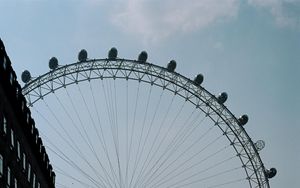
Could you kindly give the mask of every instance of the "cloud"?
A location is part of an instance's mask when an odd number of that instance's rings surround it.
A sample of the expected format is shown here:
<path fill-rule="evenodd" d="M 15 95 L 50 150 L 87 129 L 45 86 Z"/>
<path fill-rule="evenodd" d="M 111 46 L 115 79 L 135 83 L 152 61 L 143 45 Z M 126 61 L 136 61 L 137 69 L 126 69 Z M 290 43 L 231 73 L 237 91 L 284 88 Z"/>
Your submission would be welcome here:
<path fill-rule="evenodd" d="M 300 1 L 298 0 L 248 0 L 249 4 L 259 8 L 264 8 L 270 11 L 270 12 L 274 17 L 276 24 L 281 27 L 299 27 L 300 17 Z"/>
<path fill-rule="evenodd" d="M 208 26 L 217 22 L 226 20 L 236 16 L 238 12 L 239 0 L 196 0 L 191 0 L 187 1 L 181 0 L 167 0 L 161 1 L 139 0 L 128 0 L 121 6 L 125 8 L 117 10 L 118 14 L 114 14 L 111 18 L 113 23 L 117 26 L 130 33 L 133 33 L 137 35 L 142 36 L 144 40 L 157 41 L 170 36 L 176 33 L 192 32 Z"/>
<path fill-rule="evenodd" d="M 114 25 L 128 33 L 135 35 L 140 39 L 141 38 L 146 41 L 159 41 L 162 39 L 167 38 L 176 34 L 181 34 L 198 31 L 213 24 L 230 20 L 238 16 L 241 0 L 162 0 L 125 0 L 120 3 L 116 3 L 116 9 L 113 10 L 110 19 Z M 299 27 L 300 19 L 300 0 L 247 0 L 249 6 L 268 11 L 272 14 L 277 25 L 281 27 Z"/>

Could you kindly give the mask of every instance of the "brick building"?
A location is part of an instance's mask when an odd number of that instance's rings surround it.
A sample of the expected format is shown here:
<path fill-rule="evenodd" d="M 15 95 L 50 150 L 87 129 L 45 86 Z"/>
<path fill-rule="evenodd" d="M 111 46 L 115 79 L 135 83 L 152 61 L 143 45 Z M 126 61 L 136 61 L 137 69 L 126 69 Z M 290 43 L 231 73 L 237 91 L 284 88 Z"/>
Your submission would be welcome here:
<path fill-rule="evenodd" d="M 44 146 L 40 137 L 29 109 L 26 105 L 26 100 L 21 91 L 21 87 L 16 79 L 16 75 L 11 65 L 10 59 L 6 53 L 2 40 L 0 38 L 0 188 L 6 188 L 10 187 L 15 188 L 55 188 L 55 173 L 54 173 Z"/>

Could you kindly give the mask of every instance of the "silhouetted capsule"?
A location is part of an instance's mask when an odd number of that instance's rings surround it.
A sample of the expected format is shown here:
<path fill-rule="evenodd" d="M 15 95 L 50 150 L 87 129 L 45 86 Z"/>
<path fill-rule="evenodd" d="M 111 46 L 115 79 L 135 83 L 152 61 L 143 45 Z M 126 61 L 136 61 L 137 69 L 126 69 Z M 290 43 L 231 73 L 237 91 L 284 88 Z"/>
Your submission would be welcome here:
<path fill-rule="evenodd" d="M 31 75 L 29 71 L 27 70 L 26 70 L 22 72 L 21 77 L 21 78 L 24 83 L 28 83 L 30 81 L 31 77 Z"/>
<path fill-rule="evenodd" d="M 87 55 L 88 57 L 87 51 L 84 49 L 83 49 L 79 52 L 78 57 L 78 59 L 80 62 L 88 60 L 87 59 Z"/>
<path fill-rule="evenodd" d="M 202 74 L 198 74 L 194 79 L 194 83 L 199 86 L 201 85 L 204 79 L 204 78 Z"/>
<path fill-rule="evenodd" d="M 217 98 L 218 102 L 218 103 L 222 104 L 225 103 L 228 97 L 228 96 L 226 92 L 223 92 L 219 94 Z"/>
<path fill-rule="evenodd" d="M 241 116 L 240 116 L 238 120 L 238 124 L 241 126 L 245 125 L 248 121 L 248 116 L 247 115 L 243 115 Z"/>
<path fill-rule="evenodd" d="M 142 51 L 139 55 L 138 57 L 138 61 L 144 62 L 143 63 L 147 61 L 148 56 L 146 51 Z"/>
<path fill-rule="evenodd" d="M 266 170 L 266 174 L 269 179 L 274 177 L 277 173 L 277 172 L 276 168 L 272 168 L 268 170 Z"/>
<path fill-rule="evenodd" d="M 114 60 L 117 58 L 118 52 L 116 48 L 114 47 L 110 49 L 108 54 L 108 58 Z"/>
<path fill-rule="evenodd" d="M 56 57 L 52 57 L 49 61 L 49 68 L 52 70 L 56 69 L 58 66 L 58 59 Z"/>
<path fill-rule="evenodd" d="M 176 67 L 176 61 L 175 60 L 171 60 L 168 64 L 167 66 L 167 70 L 170 72 L 174 72 L 174 71 Z"/>

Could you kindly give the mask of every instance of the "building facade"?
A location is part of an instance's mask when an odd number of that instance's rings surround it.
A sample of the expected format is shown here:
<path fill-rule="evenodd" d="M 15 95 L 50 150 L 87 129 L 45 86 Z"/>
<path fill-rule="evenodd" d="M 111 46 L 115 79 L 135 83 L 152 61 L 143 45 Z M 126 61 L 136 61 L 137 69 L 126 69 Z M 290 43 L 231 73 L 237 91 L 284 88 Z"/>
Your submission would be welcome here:
<path fill-rule="evenodd" d="M 40 137 L 29 109 L 26 104 L 26 100 L 21 91 L 21 87 L 16 79 L 16 75 L 13 69 L 9 58 L 5 50 L 2 40 L 0 38 L 0 188 L 55 188 L 55 173 L 54 173 L 44 146 Z"/>

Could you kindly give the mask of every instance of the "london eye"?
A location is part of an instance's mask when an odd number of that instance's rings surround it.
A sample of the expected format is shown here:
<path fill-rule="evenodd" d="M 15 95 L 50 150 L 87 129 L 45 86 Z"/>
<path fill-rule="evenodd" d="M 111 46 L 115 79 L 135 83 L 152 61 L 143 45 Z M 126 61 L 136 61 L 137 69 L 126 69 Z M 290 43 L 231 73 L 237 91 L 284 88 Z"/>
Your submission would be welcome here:
<path fill-rule="evenodd" d="M 36 78 L 32 77 L 29 71 L 24 71 L 21 78 L 25 84 L 22 89 L 37 125 L 56 174 L 56 187 L 127 188 L 177 188 L 181 187 L 196 188 L 231 187 L 270 188 L 269 179 L 276 175 L 276 168 L 266 168 L 260 157 L 259 152 L 264 148 L 265 144 L 263 140 L 253 141 L 246 131 L 248 116 L 244 115 L 235 116 L 225 105 L 228 97 L 227 93 L 213 94 L 202 86 L 204 78 L 201 73 L 191 79 L 176 72 L 176 61 L 172 60 L 164 67 L 148 62 L 146 51 L 141 52 L 136 60 L 119 58 L 117 48 L 112 48 L 108 53 L 108 58 L 98 59 L 89 58 L 86 50 L 81 50 L 78 56 L 78 61 L 72 64 L 60 65 L 58 59 L 54 57 L 50 59 L 49 64 L 50 71 Z"/>

